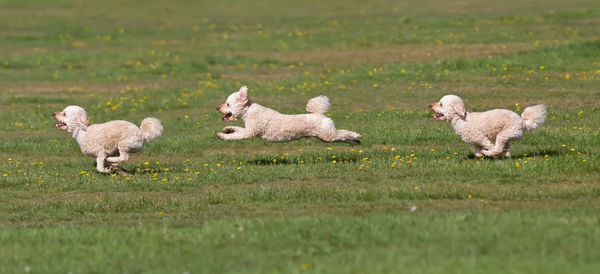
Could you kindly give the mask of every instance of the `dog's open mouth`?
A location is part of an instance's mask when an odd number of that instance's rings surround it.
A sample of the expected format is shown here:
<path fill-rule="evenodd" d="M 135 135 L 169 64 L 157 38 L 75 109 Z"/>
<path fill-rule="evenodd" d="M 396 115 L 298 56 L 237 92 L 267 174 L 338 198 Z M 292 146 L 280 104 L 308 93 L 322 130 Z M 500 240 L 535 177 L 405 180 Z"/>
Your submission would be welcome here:
<path fill-rule="evenodd" d="M 222 121 L 230 121 L 231 116 L 232 118 L 232 113 L 228 113 L 222 117 Z"/>
<path fill-rule="evenodd" d="M 56 123 L 56 128 L 59 129 L 66 129 L 66 125 L 67 127 L 66 123 L 62 122 L 61 122 L 57 124 Z"/>
<path fill-rule="evenodd" d="M 438 120 L 444 120 L 445 118 L 444 114 L 439 113 L 441 114 L 435 113 L 437 114 L 433 114 L 433 119 Z"/>

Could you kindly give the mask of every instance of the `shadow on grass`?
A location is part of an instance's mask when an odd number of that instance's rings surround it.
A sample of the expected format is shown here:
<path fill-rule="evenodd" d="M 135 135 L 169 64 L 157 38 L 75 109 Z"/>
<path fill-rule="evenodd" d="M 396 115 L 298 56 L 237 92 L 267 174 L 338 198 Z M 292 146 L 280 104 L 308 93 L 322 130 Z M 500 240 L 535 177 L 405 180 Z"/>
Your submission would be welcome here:
<path fill-rule="evenodd" d="M 96 170 L 96 166 L 97 162 L 95 160 L 93 163 L 93 168 L 95 172 L 99 174 L 108 176 L 116 173 L 117 174 L 121 173 L 122 174 L 127 174 L 131 175 L 138 174 L 147 174 L 162 173 L 162 171 L 159 166 L 155 168 L 153 167 L 147 167 L 141 166 L 131 167 L 127 169 L 126 169 L 121 166 L 117 166 L 113 172 L 107 173 L 101 173 Z"/>
<path fill-rule="evenodd" d="M 550 157 L 556 156 L 561 154 L 559 151 L 547 149 L 540 151 L 528 152 L 520 154 L 515 154 L 508 158 L 512 159 L 516 159 L 526 157 L 545 157 L 547 154 L 549 158 Z M 470 154 L 466 157 L 469 159 L 479 159 L 479 157 L 476 157 L 474 153 L 468 153 Z M 484 157 L 487 159 L 508 159 L 504 157 L 496 156 L 498 157 Z"/>
<path fill-rule="evenodd" d="M 291 159 L 285 158 L 284 159 L 278 158 L 272 158 L 266 157 L 254 159 L 246 162 L 247 164 L 254 165 L 264 166 L 275 165 L 289 165 L 304 164 L 319 163 L 330 162 L 335 161 L 340 163 L 345 162 L 355 163 L 361 161 L 362 157 L 356 156 L 341 157 L 331 158 L 330 156 L 320 157 L 316 157 L 308 159 L 302 158 L 295 158 Z"/>

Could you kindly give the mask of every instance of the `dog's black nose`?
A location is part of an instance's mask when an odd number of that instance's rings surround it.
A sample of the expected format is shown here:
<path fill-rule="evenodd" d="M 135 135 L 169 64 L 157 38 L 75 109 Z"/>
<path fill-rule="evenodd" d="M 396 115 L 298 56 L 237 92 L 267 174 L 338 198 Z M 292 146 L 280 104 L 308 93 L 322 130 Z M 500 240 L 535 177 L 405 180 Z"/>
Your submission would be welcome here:
<path fill-rule="evenodd" d="M 55 117 L 56 113 L 52 113 L 51 116 L 54 117 Z"/>
<path fill-rule="evenodd" d="M 433 108 L 432 107 L 433 104 L 430 104 L 429 107 L 429 108 Z"/>
<path fill-rule="evenodd" d="M 219 111 L 220 107 L 217 107 L 216 110 Z"/>

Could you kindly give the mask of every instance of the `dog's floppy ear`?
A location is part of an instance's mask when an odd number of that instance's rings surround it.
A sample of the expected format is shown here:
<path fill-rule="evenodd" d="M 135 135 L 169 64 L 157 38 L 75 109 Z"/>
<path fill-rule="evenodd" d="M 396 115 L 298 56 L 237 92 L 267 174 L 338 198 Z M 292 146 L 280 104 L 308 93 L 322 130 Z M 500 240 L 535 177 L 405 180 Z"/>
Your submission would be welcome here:
<path fill-rule="evenodd" d="M 244 87 L 241 87 L 238 93 L 239 93 L 238 100 L 241 103 L 245 105 L 246 104 L 249 102 L 248 91 L 248 90 L 247 86 L 242 86 Z"/>
<path fill-rule="evenodd" d="M 89 122 L 87 118 L 87 113 L 83 112 L 78 112 L 77 122 L 81 125 L 84 126 L 88 126 L 89 124 Z"/>
<path fill-rule="evenodd" d="M 464 105 L 465 104 L 454 104 L 453 106 L 453 110 L 459 115 L 461 119 L 464 119 L 466 116 L 466 111 Z"/>

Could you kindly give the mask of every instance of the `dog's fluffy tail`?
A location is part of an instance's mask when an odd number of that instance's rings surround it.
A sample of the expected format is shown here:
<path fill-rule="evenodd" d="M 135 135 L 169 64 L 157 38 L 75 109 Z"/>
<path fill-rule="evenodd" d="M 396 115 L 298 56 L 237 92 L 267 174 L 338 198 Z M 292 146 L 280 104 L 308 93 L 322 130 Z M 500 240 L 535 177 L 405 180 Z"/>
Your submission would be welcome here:
<path fill-rule="evenodd" d="M 524 130 L 537 130 L 544 121 L 546 117 L 546 108 L 543 104 L 539 104 L 534 106 L 525 108 L 521 115 L 524 122 Z"/>
<path fill-rule="evenodd" d="M 313 98 L 309 100 L 307 104 L 306 109 L 308 113 L 312 113 L 325 115 L 328 111 L 330 104 L 328 97 L 324 96 L 319 96 Z"/>
<path fill-rule="evenodd" d="M 150 141 L 155 139 L 162 135 L 163 131 L 163 127 L 160 121 L 160 120 L 150 117 L 149 118 L 145 118 L 141 123 L 140 127 L 142 131 L 143 136 L 146 141 Z"/>

